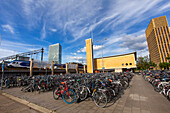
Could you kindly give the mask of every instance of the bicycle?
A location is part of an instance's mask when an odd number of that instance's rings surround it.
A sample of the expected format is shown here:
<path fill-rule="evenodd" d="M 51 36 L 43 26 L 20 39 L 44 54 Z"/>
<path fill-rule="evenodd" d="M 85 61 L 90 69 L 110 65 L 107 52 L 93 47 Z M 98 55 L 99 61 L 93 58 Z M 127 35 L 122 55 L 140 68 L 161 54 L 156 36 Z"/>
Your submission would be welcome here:
<path fill-rule="evenodd" d="M 64 89 L 60 84 L 59 87 L 54 88 L 53 91 L 53 95 L 54 99 L 58 100 L 60 98 L 58 97 L 63 97 L 64 102 L 68 104 L 72 104 L 76 99 L 76 94 L 72 89 L 68 89 L 68 86 L 66 80 L 65 82 L 61 82 L 62 85 L 64 85 Z"/>

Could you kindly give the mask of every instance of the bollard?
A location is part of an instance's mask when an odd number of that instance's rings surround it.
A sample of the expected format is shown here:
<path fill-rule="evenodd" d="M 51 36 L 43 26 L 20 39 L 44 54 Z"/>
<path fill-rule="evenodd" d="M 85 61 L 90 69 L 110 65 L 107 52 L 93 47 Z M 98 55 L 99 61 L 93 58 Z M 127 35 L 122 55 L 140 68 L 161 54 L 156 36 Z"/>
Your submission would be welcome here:
<path fill-rule="evenodd" d="M 51 74 L 54 75 L 54 61 L 52 61 L 51 68 Z"/>
<path fill-rule="evenodd" d="M 34 75 L 33 74 L 33 57 L 30 62 L 30 76 Z"/>
<path fill-rule="evenodd" d="M 76 65 L 76 72 L 78 75 L 79 72 L 79 68 L 77 63 Z"/>
<path fill-rule="evenodd" d="M 66 74 L 68 74 L 68 63 L 66 63 Z"/>
<path fill-rule="evenodd" d="M 86 73 L 86 65 L 82 66 L 84 67 L 84 73 Z"/>

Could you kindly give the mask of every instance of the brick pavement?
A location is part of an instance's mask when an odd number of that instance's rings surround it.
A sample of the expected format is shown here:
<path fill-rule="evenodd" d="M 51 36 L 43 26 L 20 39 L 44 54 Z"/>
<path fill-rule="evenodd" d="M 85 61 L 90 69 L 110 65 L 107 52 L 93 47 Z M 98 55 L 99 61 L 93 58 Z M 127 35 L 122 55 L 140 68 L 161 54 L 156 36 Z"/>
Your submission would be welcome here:
<path fill-rule="evenodd" d="M 35 92 L 31 92 L 25 93 L 20 91 L 20 88 L 16 88 L 6 89 L 3 91 L 14 96 L 24 99 L 28 101 L 36 104 L 49 109 L 55 111 L 59 113 L 68 113 L 66 112 L 75 113 L 170 113 L 170 102 L 164 97 L 158 93 L 154 91 L 153 87 L 140 76 L 136 75 L 132 80 L 131 83 L 130 88 L 129 88 L 123 92 L 125 93 L 120 97 L 116 103 L 109 103 L 107 107 L 105 108 L 99 108 L 95 105 L 93 101 L 89 101 L 89 98 L 85 101 L 78 103 L 74 103 L 70 105 L 66 104 L 61 98 L 58 100 L 54 100 L 52 94 L 52 92 L 47 92 L 39 94 Z"/>
<path fill-rule="evenodd" d="M 38 111 L 31 109 L 28 107 L 24 105 L 10 99 L 4 96 L 3 97 L 0 93 L 0 113 L 40 113 Z"/>

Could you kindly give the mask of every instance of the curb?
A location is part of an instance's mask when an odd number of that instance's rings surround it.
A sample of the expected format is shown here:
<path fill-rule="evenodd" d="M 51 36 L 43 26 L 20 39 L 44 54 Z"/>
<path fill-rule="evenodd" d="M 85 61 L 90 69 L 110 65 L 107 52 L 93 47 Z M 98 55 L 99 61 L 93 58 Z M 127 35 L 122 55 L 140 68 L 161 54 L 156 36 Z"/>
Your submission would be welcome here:
<path fill-rule="evenodd" d="M 45 113 L 57 113 L 53 111 L 41 106 L 35 104 L 23 99 L 16 97 L 6 93 L 2 93 L 2 95 L 7 97 L 13 100 L 25 105 L 40 112 Z"/>

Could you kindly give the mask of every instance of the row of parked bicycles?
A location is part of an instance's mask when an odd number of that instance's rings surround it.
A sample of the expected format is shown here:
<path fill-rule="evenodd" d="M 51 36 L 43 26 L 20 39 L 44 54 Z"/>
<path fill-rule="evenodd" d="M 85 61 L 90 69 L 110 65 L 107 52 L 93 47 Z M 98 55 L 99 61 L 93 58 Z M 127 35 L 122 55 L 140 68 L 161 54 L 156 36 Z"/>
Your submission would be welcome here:
<path fill-rule="evenodd" d="M 161 93 L 159 94 L 163 94 L 169 101 L 170 99 L 170 72 L 160 71 L 145 71 L 142 73 L 145 80 L 151 83 L 154 88 L 155 91 Z"/>
<path fill-rule="evenodd" d="M 83 101 L 88 98 L 91 98 L 98 107 L 104 107 L 109 103 L 113 101 L 120 93 L 121 92 L 129 86 L 129 82 L 130 82 L 133 76 L 133 73 L 132 73 L 126 72 L 128 73 L 108 73 L 88 74 L 75 74 L 55 75 L 51 76 L 51 75 L 42 76 L 42 75 L 30 77 L 28 76 L 23 76 L 9 77 L 4 79 L 5 87 L 21 87 L 21 91 L 26 92 L 35 92 L 35 91 L 39 93 L 52 90 L 54 99 L 57 100 L 61 97 L 67 104 L 71 104 L 75 102 L 79 102 Z"/>
<path fill-rule="evenodd" d="M 75 102 L 80 102 L 86 100 L 88 97 L 92 99 L 96 105 L 96 106 L 100 107 L 104 107 L 109 103 L 113 101 L 115 97 L 119 95 L 120 92 L 128 87 L 131 80 L 133 76 L 133 74 L 129 73 L 108 73 L 104 74 L 92 74 L 74 75 L 68 75 L 64 76 L 61 80 L 59 77 L 57 84 L 54 88 L 53 91 L 53 95 L 54 99 L 58 100 L 60 96 L 61 97 L 62 97 L 64 101 L 68 104 L 71 104 Z"/>

